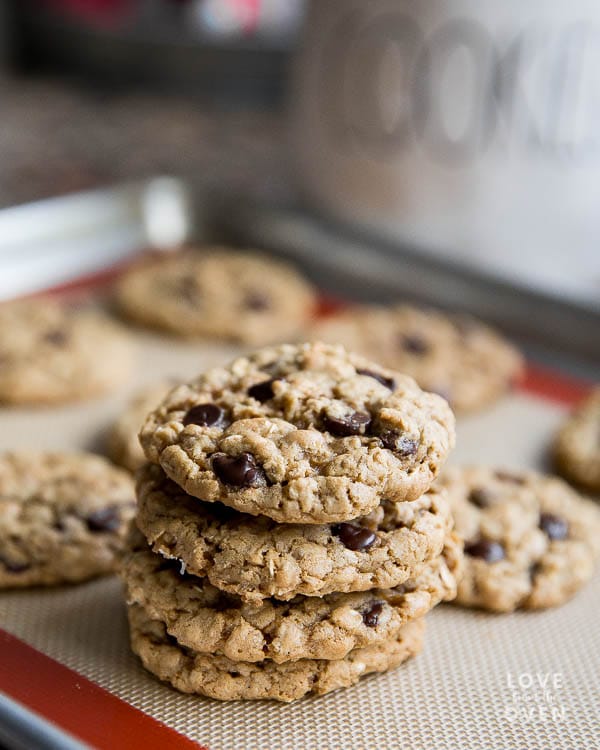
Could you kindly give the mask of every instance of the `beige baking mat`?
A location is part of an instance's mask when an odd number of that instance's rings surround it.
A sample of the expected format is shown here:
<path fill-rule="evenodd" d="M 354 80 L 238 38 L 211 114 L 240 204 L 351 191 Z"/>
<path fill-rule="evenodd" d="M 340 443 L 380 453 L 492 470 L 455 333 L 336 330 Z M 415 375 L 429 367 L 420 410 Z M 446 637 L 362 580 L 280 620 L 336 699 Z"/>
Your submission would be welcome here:
<path fill-rule="evenodd" d="M 154 717 L 213 750 L 235 750 L 410 748 L 577 750 L 600 748 L 600 578 L 598 574 L 590 585 L 566 606 L 548 612 L 494 616 L 444 605 L 430 615 L 424 653 L 396 672 L 368 678 L 353 688 L 289 705 L 270 703 L 224 703 L 181 695 L 147 675 L 130 652 L 119 583 L 111 578 L 76 587 L 0 594 L 0 626 Z M 521 392 L 508 398 L 487 412 L 460 421 L 454 462 L 487 462 L 513 467 L 542 466 L 547 442 L 563 414 L 564 406 Z M 99 437 L 135 385 L 113 397 L 85 405 L 40 411 L 6 410 L 0 413 L 0 449 L 16 447 L 87 447 L 99 445 Z M 146 335 L 139 338 L 139 383 L 155 381 L 164 375 L 189 375 L 232 355 L 234 350 L 205 346 L 189 346 Z"/>

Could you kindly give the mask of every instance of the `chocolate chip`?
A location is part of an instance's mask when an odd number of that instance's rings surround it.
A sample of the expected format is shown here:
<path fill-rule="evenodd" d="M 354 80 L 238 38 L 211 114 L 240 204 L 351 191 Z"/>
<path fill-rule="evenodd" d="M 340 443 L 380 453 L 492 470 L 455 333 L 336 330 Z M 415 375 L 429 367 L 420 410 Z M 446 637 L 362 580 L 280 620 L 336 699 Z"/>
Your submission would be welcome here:
<path fill-rule="evenodd" d="M 394 390 L 396 385 L 395 380 L 380 373 L 375 372 L 367 369 L 357 369 L 357 374 L 370 377 L 376 380 L 383 385 L 391 390 Z"/>
<path fill-rule="evenodd" d="M 549 539 L 559 541 L 567 538 L 569 529 L 567 521 L 560 516 L 550 513 L 544 512 L 540 514 L 539 526 L 542 531 L 547 535 Z"/>
<path fill-rule="evenodd" d="M 332 528 L 333 533 L 338 536 L 343 544 L 349 549 L 355 551 L 365 550 L 372 546 L 377 537 L 372 531 L 366 528 L 347 523 L 342 523 Z"/>
<path fill-rule="evenodd" d="M 253 292 L 244 297 L 244 306 L 248 309 L 254 311 L 263 311 L 269 309 L 270 305 L 270 301 L 265 295 L 258 292 Z"/>
<path fill-rule="evenodd" d="M 53 345 L 54 346 L 61 346 L 66 344 L 68 338 L 66 332 L 60 329 L 56 329 L 47 332 L 43 338 L 44 341 Z"/>
<path fill-rule="evenodd" d="M 212 426 L 222 424 L 225 412 L 220 407 L 212 403 L 204 403 L 191 408 L 186 414 L 183 419 L 183 424 L 187 426 L 191 424 L 202 426 Z"/>
<path fill-rule="evenodd" d="M 270 379 L 251 386 L 248 390 L 248 395 L 262 403 L 264 403 L 274 397 L 273 384 L 277 379 Z"/>
<path fill-rule="evenodd" d="M 393 451 L 402 457 L 408 457 L 413 455 L 417 452 L 418 446 L 418 441 L 408 437 L 398 430 L 385 430 L 378 436 L 383 446 L 389 450 Z"/>
<path fill-rule="evenodd" d="M 255 457 L 247 451 L 236 457 L 222 453 L 213 455 L 212 466 L 213 470 L 217 476 L 223 483 L 239 487 L 245 487 L 256 486 L 262 482 L 265 478 L 263 470 L 256 463 Z"/>
<path fill-rule="evenodd" d="M 468 499 L 471 503 L 478 507 L 482 509 L 488 507 L 492 500 L 493 495 L 490 491 L 483 488 L 473 488 L 469 494 Z"/>
<path fill-rule="evenodd" d="M 88 529 L 93 532 L 113 532 L 118 530 L 121 524 L 121 521 L 118 509 L 114 507 L 106 507 L 93 512 L 87 515 L 86 520 Z"/>
<path fill-rule="evenodd" d="M 352 412 L 344 417 L 331 417 L 326 414 L 323 417 L 323 427 L 333 435 L 341 437 L 362 434 L 366 432 L 371 422 L 371 416 L 363 412 Z"/>
<path fill-rule="evenodd" d="M 3 557 L 0 557 L 0 563 L 7 571 L 11 573 L 16 574 L 23 572 L 31 568 L 30 564 L 22 562 L 18 562 L 7 559 Z"/>
<path fill-rule="evenodd" d="M 529 572 L 530 580 L 533 582 L 538 575 L 542 570 L 543 568 L 539 561 L 532 564 L 529 568 Z"/>
<path fill-rule="evenodd" d="M 430 346 L 423 338 L 414 334 L 412 335 L 402 335 L 400 338 L 400 346 L 407 352 L 418 355 L 425 355 L 429 350 Z"/>
<path fill-rule="evenodd" d="M 200 295 L 198 287 L 194 278 L 190 276 L 184 276 L 178 280 L 176 288 L 180 296 L 187 302 L 191 304 L 194 304 L 198 302 Z"/>
<path fill-rule="evenodd" d="M 502 545 L 496 541 L 485 539 L 481 539 L 473 543 L 466 545 L 464 550 L 467 555 L 480 558 L 489 563 L 495 563 L 505 558 L 505 551 Z"/>
<path fill-rule="evenodd" d="M 375 601 L 363 614 L 363 620 L 364 624 L 368 627 L 376 627 L 378 623 L 379 617 L 383 610 L 384 603 L 380 601 Z"/>

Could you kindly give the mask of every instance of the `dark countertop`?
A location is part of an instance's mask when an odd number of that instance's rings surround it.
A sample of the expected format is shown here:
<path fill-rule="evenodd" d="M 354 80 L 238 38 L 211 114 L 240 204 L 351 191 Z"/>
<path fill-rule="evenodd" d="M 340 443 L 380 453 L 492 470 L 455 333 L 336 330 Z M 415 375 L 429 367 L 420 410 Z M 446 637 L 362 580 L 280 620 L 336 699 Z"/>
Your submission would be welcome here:
<path fill-rule="evenodd" d="M 162 174 L 185 176 L 204 188 L 218 186 L 244 191 L 286 191 L 283 118 L 278 112 L 262 108 L 221 106 L 196 100 L 136 90 L 114 93 L 55 80 L 24 76 L 10 77 L 0 76 L 0 101 L 2 105 L 2 127 L 0 131 L 0 207 L 32 201 L 40 198 Z"/>

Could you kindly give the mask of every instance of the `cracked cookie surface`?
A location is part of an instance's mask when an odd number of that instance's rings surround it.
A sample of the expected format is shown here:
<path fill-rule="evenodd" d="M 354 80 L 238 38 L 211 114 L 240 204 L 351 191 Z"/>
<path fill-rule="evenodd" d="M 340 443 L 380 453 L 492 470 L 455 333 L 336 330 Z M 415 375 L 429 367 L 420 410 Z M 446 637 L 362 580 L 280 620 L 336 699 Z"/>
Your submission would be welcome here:
<path fill-rule="evenodd" d="M 373 360 L 412 376 L 423 389 L 439 393 L 445 397 L 456 412 L 461 413 L 477 410 L 501 396 L 522 373 L 523 359 L 515 347 L 488 326 L 467 316 L 449 315 L 433 310 L 402 305 L 391 307 L 364 306 L 349 309 L 315 324 L 310 337 L 341 344 Z"/>
<path fill-rule="evenodd" d="M 232 362 L 228 367 L 214 368 L 188 384 L 177 387 L 147 419 L 139 435 L 146 456 L 189 494 L 209 502 L 218 501 L 252 515 L 266 515 L 281 523 L 310 523 L 343 522 L 371 512 L 384 496 L 394 501 L 417 499 L 432 484 L 454 443 L 454 417 L 444 398 L 422 391 L 411 378 L 378 366 L 339 347 L 316 343 L 266 348 Z"/>
<path fill-rule="evenodd" d="M 0 455 L 0 588 L 19 587 L 81 581 L 114 571 L 117 553 L 121 552 L 127 526 L 135 511 L 134 487 L 130 475 L 100 457 L 89 454 L 14 452 Z"/>
<path fill-rule="evenodd" d="M 556 436 L 554 446 L 554 457 L 556 465 L 561 474 L 570 480 L 596 493 L 600 493 L 600 385 L 583 401 L 567 419 Z"/>
<path fill-rule="evenodd" d="M 126 316 L 139 323 L 185 337 L 204 336 L 222 338 L 248 344 L 260 345 L 284 340 L 294 336 L 308 321 L 314 312 L 315 296 L 311 287 L 292 266 L 282 261 L 250 251 L 241 252 L 226 248 L 210 247 L 151 261 L 128 272 L 120 282 L 117 292 L 117 300 L 121 310 Z"/>
<path fill-rule="evenodd" d="M 280 664 L 270 661 L 256 663 L 231 660 L 224 656 L 198 653 L 181 646 L 167 634 L 163 623 L 150 618 L 140 605 L 131 605 L 128 610 L 132 649 L 140 658 L 145 668 L 180 691 L 202 695 L 221 700 L 247 700 L 268 699 L 289 702 L 310 694 L 320 695 L 355 684 L 364 675 L 375 672 L 381 672 L 397 667 L 422 649 L 425 623 L 422 619 L 413 621 L 401 628 L 395 638 L 383 643 L 351 651 L 345 658 L 334 660 L 306 659 Z"/>
<path fill-rule="evenodd" d="M 126 334 L 112 321 L 99 313 L 67 307 L 49 299 L 38 299 L 0 304 L 0 404 L 48 404 L 83 399 L 108 392 L 126 379 L 132 370 L 133 356 L 131 344 Z"/>
<path fill-rule="evenodd" d="M 369 514 L 346 524 L 321 525 L 278 524 L 268 517 L 242 514 L 219 503 L 202 503 L 186 494 L 155 465 L 146 465 L 137 476 L 138 513 L 136 522 L 154 550 L 168 559 L 175 559 L 188 573 L 207 578 L 217 588 L 255 602 L 268 597 L 289 600 L 298 594 L 318 596 L 334 592 L 346 592 L 397 586 L 412 576 L 416 568 L 439 555 L 451 524 L 450 508 L 444 493 L 431 490 L 416 500 L 395 503 L 385 501 Z"/>
<path fill-rule="evenodd" d="M 457 603 L 503 612 L 521 608 L 534 609 L 560 605 L 578 591 L 592 575 L 595 562 L 600 554 L 600 509 L 592 502 L 582 497 L 560 479 L 531 472 L 510 472 L 483 467 L 454 468 L 450 467 L 437 482 L 447 489 L 455 520 L 457 533 L 465 540 L 465 556 L 464 573 L 458 588 Z"/>
<path fill-rule="evenodd" d="M 167 631 L 181 645 L 198 652 L 223 655 L 234 661 L 259 662 L 267 659 L 280 663 L 306 658 L 340 659 L 354 649 L 378 644 L 395 637 L 404 624 L 423 616 L 440 602 L 451 600 L 456 594 L 456 578 L 462 563 L 462 544 L 454 534 L 448 535 L 442 554 L 419 570 L 415 577 L 392 589 L 377 589 L 360 593 L 332 594 L 322 597 L 297 597 L 289 602 L 266 599 L 258 603 L 244 603 L 239 597 L 224 593 L 202 578 L 181 573 L 179 565 L 149 551 L 146 541 L 137 529 L 131 535 L 121 568 L 128 603 L 141 605 L 149 616 L 164 623 Z"/>

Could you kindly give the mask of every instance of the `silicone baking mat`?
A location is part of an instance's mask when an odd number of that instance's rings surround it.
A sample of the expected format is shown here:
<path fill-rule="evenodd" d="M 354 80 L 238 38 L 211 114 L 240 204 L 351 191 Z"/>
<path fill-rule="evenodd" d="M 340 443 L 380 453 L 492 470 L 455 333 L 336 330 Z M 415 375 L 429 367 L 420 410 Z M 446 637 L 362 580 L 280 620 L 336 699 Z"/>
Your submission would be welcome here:
<path fill-rule="evenodd" d="M 600 747 L 600 574 L 590 584 L 564 607 L 544 612 L 495 616 L 450 606 L 439 607 L 429 616 L 424 652 L 413 661 L 391 673 L 369 677 L 355 687 L 288 705 L 265 702 L 226 703 L 182 695 L 147 674 L 129 650 L 124 608 L 119 582 L 109 578 L 78 586 L 0 593 L 0 690 L 96 748 L 180 748 L 200 745 L 211 750 L 343 749 L 392 748 L 581 750 Z M 0 449 L 19 447 L 66 448 L 100 448 L 103 432 L 134 389 L 163 375 L 188 376 L 211 364 L 231 357 L 235 350 L 212 345 L 186 345 L 146 334 L 138 336 L 138 379 L 120 393 L 91 403 L 44 410 L 13 409 L 0 411 Z M 584 393 L 585 387 L 532 367 L 520 389 L 485 412 L 460 420 L 454 462 L 484 462 L 510 467 L 544 467 L 547 444 L 566 409 Z"/>

